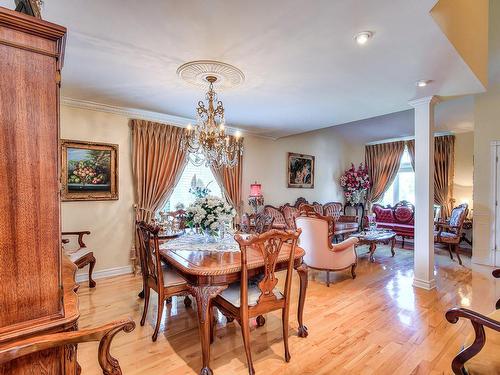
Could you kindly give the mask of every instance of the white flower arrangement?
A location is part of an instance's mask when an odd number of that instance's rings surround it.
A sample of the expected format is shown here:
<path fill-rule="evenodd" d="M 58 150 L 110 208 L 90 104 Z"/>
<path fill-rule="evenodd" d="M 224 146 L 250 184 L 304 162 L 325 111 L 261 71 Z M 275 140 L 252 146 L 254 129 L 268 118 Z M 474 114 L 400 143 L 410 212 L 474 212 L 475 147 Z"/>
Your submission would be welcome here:
<path fill-rule="evenodd" d="M 222 199 L 215 196 L 205 196 L 207 197 L 197 198 L 195 202 L 188 207 L 186 211 L 187 221 L 187 225 L 192 228 L 200 228 L 204 231 L 209 231 L 211 235 L 214 235 L 221 226 L 231 222 L 236 214 L 234 208 Z"/>

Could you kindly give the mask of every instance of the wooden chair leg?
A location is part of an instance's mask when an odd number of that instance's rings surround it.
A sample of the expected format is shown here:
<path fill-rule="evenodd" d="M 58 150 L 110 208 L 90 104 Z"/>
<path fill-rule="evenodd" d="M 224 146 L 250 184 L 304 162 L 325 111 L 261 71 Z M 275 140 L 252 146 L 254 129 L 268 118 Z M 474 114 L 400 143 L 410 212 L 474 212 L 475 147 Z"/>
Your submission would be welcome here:
<path fill-rule="evenodd" d="M 459 246 L 457 243 L 454 247 L 455 253 L 456 254 L 460 265 L 463 265 L 460 255 L 459 250 Z"/>
<path fill-rule="evenodd" d="M 326 284 L 328 288 L 330 285 L 330 271 L 326 271 Z"/>
<path fill-rule="evenodd" d="M 145 286 L 144 293 L 144 307 L 142 317 L 140 323 L 141 326 L 144 326 L 149 304 L 150 292 L 150 288 L 147 286 Z"/>
<path fill-rule="evenodd" d="M 287 303 L 287 307 L 283 308 L 282 311 L 283 336 L 284 347 L 285 353 L 285 360 L 286 362 L 290 362 L 291 356 L 289 350 L 288 338 L 289 322 L 288 323 L 289 318 L 288 305 L 288 300 Z"/>
<path fill-rule="evenodd" d="M 96 261 L 95 257 L 92 255 L 89 261 L 89 288 L 93 288 L 96 286 L 96 282 L 92 279 L 93 268 L 94 269 Z"/>
<path fill-rule="evenodd" d="M 353 264 L 351 267 L 351 275 L 354 280 L 356 278 L 356 274 L 355 269 L 356 271 L 357 264 Z"/>
<path fill-rule="evenodd" d="M 250 341 L 250 333 L 249 320 L 247 319 L 241 319 L 240 322 L 242 333 L 245 351 L 247 360 L 248 366 L 249 375 L 254 375 L 255 373 L 251 356 Z"/>
<path fill-rule="evenodd" d="M 404 248 L 405 242 L 405 236 L 401 236 L 402 238 L 402 248 Z"/>
<path fill-rule="evenodd" d="M 192 302 L 189 296 L 185 296 L 184 300 L 184 304 L 186 308 L 187 308 L 191 307 L 192 303 Z"/>
<path fill-rule="evenodd" d="M 449 254 L 451 259 L 453 260 L 452 247 L 451 243 L 450 245 L 449 243 L 447 247 L 448 248 Z"/>
<path fill-rule="evenodd" d="M 211 324 L 210 325 L 210 343 L 211 345 L 214 341 L 215 335 L 216 317 L 215 319 L 214 308 L 212 307 L 210 307 L 209 316 Z"/>
<path fill-rule="evenodd" d="M 155 329 L 152 337 L 152 341 L 155 342 L 157 339 L 159 329 L 161 322 L 165 300 L 162 295 L 158 292 L 158 306 L 157 319 Z"/>

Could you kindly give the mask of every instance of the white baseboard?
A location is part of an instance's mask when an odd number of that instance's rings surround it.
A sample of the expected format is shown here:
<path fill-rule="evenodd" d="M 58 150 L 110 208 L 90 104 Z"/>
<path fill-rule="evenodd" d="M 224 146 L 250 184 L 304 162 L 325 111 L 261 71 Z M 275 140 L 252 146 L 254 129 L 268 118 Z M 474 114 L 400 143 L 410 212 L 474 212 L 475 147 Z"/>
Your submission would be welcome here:
<path fill-rule="evenodd" d="M 132 265 L 127 265 L 129 266 L 111 268 L 102 270 L 94 271 L 92 275 L 93 279 L 99 279 L 116 276 L 133 273 Z M 88 266 L 83 269 L 76 274 L 76 282 L 80 283 L 83 282 L 88 281 Z"/>
<path fill-rule="evenodd" d="M 426 290 L 431 290 L 435 288 L 436 288 L 436 283 L 435 279 L 428 280 L 424 280 L 420 279 L 414 277 L 413 282 L 413 286 L 419 288 Z"/>

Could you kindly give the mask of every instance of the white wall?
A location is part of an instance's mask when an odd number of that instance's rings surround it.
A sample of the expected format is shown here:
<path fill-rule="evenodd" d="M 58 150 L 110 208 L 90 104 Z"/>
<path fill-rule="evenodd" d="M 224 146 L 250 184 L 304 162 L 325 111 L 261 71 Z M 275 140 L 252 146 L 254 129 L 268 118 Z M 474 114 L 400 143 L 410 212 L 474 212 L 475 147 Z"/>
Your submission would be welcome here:
<path fill-rule="evenodd" d="M 473 243 L 473 261 L 482 264 L 490 264 L 491 258 L 490 240 L 492 232 L 491 227 L 494 208 L 491 203 L 492 192 L 491 191 L 491 163 L 490 146 L 492 141 L 500 141 L 500 84 L 489 88 L 488 92 L 475 96 L 475 114 L 474 149 L 474 163 L 475 167 L 474 180 L 474 214 Z"/>
<path fill-rule="evenodd" d="M 364 158 L 364 146 L 351 144 L 342 138 L 334 128 L 331 128 L 276 140 L 245 135 L 244 145 L 245 149 L 243 172 L 243 198 L 246 204 L 250 184 L 256 180 L 262 184 L 266 203 L 278 205 L 288 202 L 292 203 L 301 195 L 313 202 L 343 201 L 342 194 L 338 182 L 339 176 L 351 162 L 360 163 Z M 131 166 L 131 135 L 128 117 L 84 109 L 71 108 L 61 105 L 61 138 L 75 140 L 115 143 L 119 145 L 119 201 L 62 202 L 62 231 L 90 230 L 92 234 L 86 240 L 86 244 L 93 250 L 97 260 L 95 269 L 98 277 L 107 275 L 109 270 L 120 273 L 130 272 L 130 251 L 132 247 L 133 221 L 133 186 Z M 310 154 L 316 156 L 315 189 L 289 189 L 286 184 L 287 152 Z"/>

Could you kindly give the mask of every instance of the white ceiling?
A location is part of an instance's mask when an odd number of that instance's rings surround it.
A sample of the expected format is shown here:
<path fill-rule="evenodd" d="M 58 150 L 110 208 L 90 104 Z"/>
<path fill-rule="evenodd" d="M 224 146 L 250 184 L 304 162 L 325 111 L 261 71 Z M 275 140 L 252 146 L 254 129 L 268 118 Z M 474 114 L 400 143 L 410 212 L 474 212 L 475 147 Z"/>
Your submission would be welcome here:
<path fill-rule="evenodd" d="M 243 86 L 219 94 L 226 107 L 226 119 L 229 124 L 262 135 L 277 137 L 359 120 L 408 109 L 408 100 L 432 94 L 447 96 L 483 91 L 481 85 L 428 14 L 436 0 L 314 0 L 237 1 L 223 0 L 144 1 L 124 0 L 45 0 L 43 18 L 68 27 L 68 34 L 62 92 L 65 97 L 125 107 L 135 108 L 193 118 L 196 103 L 205 94 L 180 80 L 176 74 L 177 67 L 190 60 L 213 59 L 233 64 L 244 72 L 246 80 Z M 355 32 L 369 29 L 375 33 L 373 40 L 362 48 L 352 40 Z M 414 82 L 420 79 L 430 79 L 434 81 L 427 89 L 417 89 Z M 0 5 L 12 8 L 14 0 L 0 0 Z"/>

